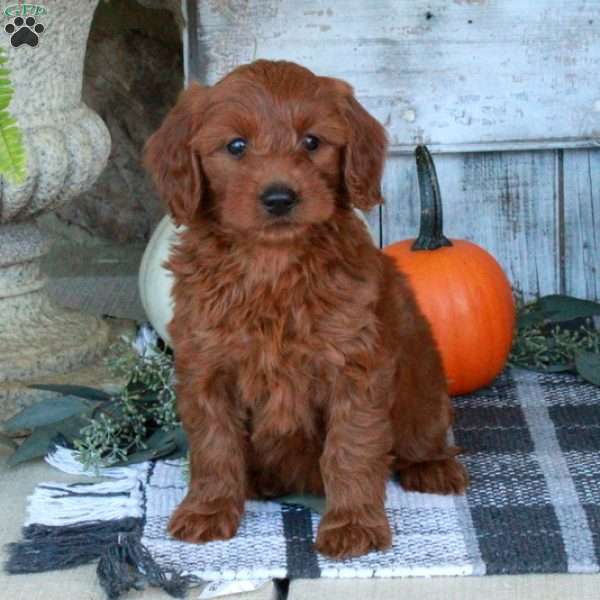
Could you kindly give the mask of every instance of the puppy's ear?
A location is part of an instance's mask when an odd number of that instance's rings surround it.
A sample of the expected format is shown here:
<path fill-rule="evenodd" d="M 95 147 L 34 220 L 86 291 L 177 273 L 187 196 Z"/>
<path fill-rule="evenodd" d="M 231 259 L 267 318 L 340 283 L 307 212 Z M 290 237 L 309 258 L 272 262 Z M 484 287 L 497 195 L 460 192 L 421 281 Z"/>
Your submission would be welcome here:
<path fill-rule="evenodd" d="M 201 114 L 207 93 L 207 89 L 193 82 L 187 89 L 182 92 L 175 106 L 166 117 L 161 126 L 147 141 L 144 152 L 144 165 L 152 175 L 155 185 L 160 196 L 167 205 L 176 224 L 188 224 L 194 220 L 200 206 L 203 189 L 203 178 L 198 158 L 189 144 L 200 122 Z"/>
<path fill-rule="evenodd" d="M 344 95 L 344 112 L 348 125 L 348 142 L 345 148 L 344 163 L 344 174 L 346 187 L 350 201 L 354 206 L 362 210 L 368 210 L 383 202 L 381 191 L 381 182 L 387 147 L 387 138 L 385 130 L 381 124 L 365 110 L 355 98 L 350 87 L 346 83 L 346 88 L 351 92 Z"/>

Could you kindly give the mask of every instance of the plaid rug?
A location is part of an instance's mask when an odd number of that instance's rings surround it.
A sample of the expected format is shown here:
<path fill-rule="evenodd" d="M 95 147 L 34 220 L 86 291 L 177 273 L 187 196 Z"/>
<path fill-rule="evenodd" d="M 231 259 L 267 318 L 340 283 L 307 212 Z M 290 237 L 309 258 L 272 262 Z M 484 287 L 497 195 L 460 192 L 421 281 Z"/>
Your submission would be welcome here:
<path fill-rule="evenodd" d="M 317 554 L 313 546 L 320 515 L 302 506 L 250 501 L 235 539 L 198 545 L 171 540 L 165 530 L 170 514 L 185 495 L 186 483 L 181 461 L 157 461 L 129 467 L 103 470 L 107 482 L 69 485 L 41 483 L 29 499 L 29 513 L 22 542 L 12 545 L 8 571 L 27 572 L 70 566 L 105 555 L 101 578 L 120 578 L 118 563 L 137 563 L 141 572 L 155 571 L 159 586 L 183 576 L 196 581 L 279 578 L 349 578 L 536 573 L 588 573 L 600 571 L 600 390 L 575 376 L 544 374 L 513 370 L 501 375 L 492 386 L 473 395 L 455 398 L 456 418 L 453 434 L 454 442 L 467 450 L 461 457 L 473 481 L 466 496 L 451 497 L 405 492 L 397 483 L 388 483 L 386 508 L 394 536 L 392 549 L 349 560 L 334 561 Z M 58 447 L 46 460 L 66 472 L 83 473 L 73 451 Z M 113 552 L 113 564 L 105 557 Z"/>

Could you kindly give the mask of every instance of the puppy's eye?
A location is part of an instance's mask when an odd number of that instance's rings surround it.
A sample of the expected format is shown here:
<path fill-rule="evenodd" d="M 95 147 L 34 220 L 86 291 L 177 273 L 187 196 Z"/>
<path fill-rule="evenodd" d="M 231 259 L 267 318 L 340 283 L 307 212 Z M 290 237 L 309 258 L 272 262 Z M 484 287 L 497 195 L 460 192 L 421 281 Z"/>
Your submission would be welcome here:
<path fill-rule="evenodd" d="M 242 138 L 236 138 L 227 144 L 227 151 L 232 155 L 236 157 L 241 157 L 244 153 L 246 149 L 247 145 L 247 141 Z"/>
<path fill-rule="evenodd" d="M 314 151 L 318 148 L 320 144 L 320 139 L 313 135 L 306 135 L 302 141 L 304 148 L 310 152 Z"/>

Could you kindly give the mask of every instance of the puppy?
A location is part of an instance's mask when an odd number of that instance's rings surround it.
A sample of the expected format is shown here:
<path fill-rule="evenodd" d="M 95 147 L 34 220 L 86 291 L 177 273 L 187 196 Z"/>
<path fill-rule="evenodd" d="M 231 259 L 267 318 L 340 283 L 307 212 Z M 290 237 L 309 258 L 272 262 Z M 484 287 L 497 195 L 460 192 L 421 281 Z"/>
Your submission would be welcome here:
<path fill-rule="evenodd" d="M 386 149 L 385 129 L 355 100 L 351 86 L 340 80 L 316 75 L 295 63 L 260 61 L 238 68 L 211 88 L 192 83 L 148 143 L 144 160 L 176 223 L 186 226 L 167 264 L 174 276 L 174 317 L 169 327 L 175 354 L 178 410 L 190 444 L 191 477 L 188 493 L 168 524 L 172 536 L 192 543 L 226 539 L 236 534 L 246 498 L 270 498 L 294 492 L 326 495 L 326 512 L 319 525 L 316 548 L 325 555 L 342 558 L 390 547 L 391 533 L 384 509 L 385 482 L 393 471 L 406 490 L 447 494 L 463 492 L 468 478 L 446 438 L 452 415 L 442 365 L 428 323 L 418 308 L 409 285 L 390 260 L 377 249 L 352 207 L 367 210 L 382 202 L 380 185 Z"/>

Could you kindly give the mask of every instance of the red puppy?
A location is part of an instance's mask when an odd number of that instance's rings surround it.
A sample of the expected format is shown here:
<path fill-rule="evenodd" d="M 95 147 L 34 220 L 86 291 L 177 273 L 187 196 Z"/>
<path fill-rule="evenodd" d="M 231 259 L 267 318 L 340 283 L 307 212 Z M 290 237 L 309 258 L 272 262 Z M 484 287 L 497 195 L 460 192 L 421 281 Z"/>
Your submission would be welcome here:
<path fill-rule="evenodd" d="M 175 354 L 178 408 L 190 444 L 191 474 L 189 492 L 169 522 L 173 536 L 194 543 L 233 537 L 248 497 L 275 497 L 295 491 L 327 495 L 327 509 L 319 528 L 316 544 L 320 552 L 339 559 L 389 547 L 392 537 L 384 510 L 385 482 L 394 470 L 405 489 L 446 494 L 463 492 L 468 477 L 445 440 L 452 415 L 439 355 L 430 330 L 404 277 L 374 245 L 352 208 L 369 209 L 381 202 L 380 183 L 386 148 L 385 129 L 354 99 L 351 87 L 340 80 L 318 76 L 294 63 L 260 61 L 238 68 L 210 89 L 192 83 L 147 145 L 146 163 L 176 222 L 187 226 L 167 265 L 175 276 L 175 312 L 170 328 Z"/>

